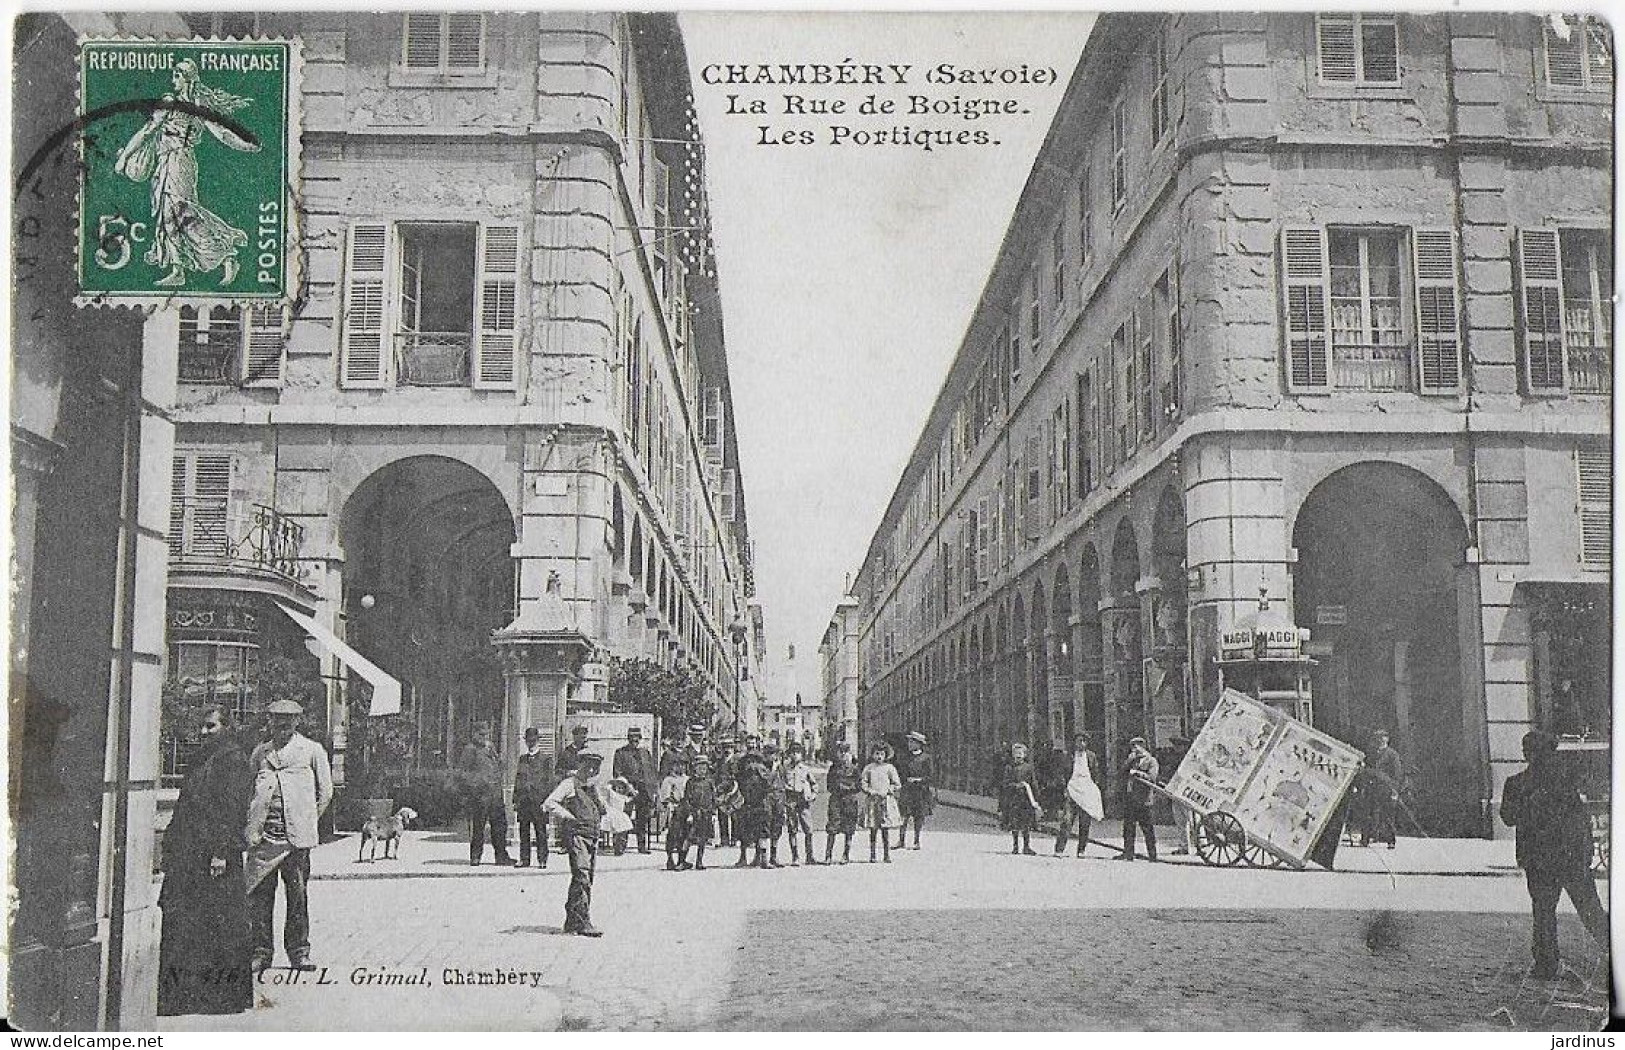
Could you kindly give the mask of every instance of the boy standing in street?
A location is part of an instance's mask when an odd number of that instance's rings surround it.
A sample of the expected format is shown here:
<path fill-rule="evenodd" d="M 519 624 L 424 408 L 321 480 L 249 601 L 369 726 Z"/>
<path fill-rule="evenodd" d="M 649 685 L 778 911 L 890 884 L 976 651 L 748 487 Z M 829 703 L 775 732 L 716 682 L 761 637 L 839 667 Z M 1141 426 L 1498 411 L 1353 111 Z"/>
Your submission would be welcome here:
<path fill-rule="evenodd" d="M 547 815 L 561 824 L 564 846 L 571 868 L 571 879 L 566 899 L 564 933 L 593 938 L 601 937 L 603 933 L 590 923 L 590 908 L 600 824 L 606 808 L 590 781 L 600 768 L 601 757 L 589 752 L 581 752 L 575 759 L 571 776 L 563 780 L 546 799 L 544 806 Z"/>

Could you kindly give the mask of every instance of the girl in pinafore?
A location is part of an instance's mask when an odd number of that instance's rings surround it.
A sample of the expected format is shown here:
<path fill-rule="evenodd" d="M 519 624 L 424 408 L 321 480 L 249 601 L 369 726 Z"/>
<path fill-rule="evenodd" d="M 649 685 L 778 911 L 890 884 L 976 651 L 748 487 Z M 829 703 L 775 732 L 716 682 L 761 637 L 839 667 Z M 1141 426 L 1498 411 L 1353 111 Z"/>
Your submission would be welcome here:
<path fill-rule="evenodd" d="M 865 800 L 862 824 L 869 829 L 870 863 L 876 862 L 877 836 L 884 851 L 884 863 L 891 863 L 889 831 L 903 827 L 898 797 L 901 787 L 900 775 L 888 759 L 887 746 L 883 743 L 877 743 L 871 752 L 871 761 L 862 770 L 862 788 Z"/>
<path fill-rule="evenodd" d="M 1024 744 L 1016 743 L 1012 745 L 1011 763 L 1005 779 L 1002 795 L 1009 828 L 1012 835 L 1012 854 L 1037 855 L 1030 845 L 1030 835 L 1041 816 L 1034 789 L 1035 771 Z"/>

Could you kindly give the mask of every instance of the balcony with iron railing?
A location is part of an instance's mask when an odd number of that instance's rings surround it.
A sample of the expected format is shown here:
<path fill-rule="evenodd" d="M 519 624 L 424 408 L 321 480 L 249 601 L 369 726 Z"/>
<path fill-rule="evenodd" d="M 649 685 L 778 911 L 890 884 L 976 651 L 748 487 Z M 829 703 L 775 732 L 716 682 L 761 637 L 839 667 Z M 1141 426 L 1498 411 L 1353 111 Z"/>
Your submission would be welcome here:
<path fill-rule="evenodd" d="M 305 533 L 304 526 L 267 506 L 201 498 L 180 499 L 172 509 L 169 563 L 172 582 L 182 578 L 195 585 L 198 577 L 231 577 L 247 582 L 276 584 L 276 591 L 306 598 L 305 582 L 310 570 L 301 557 Z"/>
<path fill-rule="evenodd" d="M 395 335 L 396 375 L 399 385 L 436 387 L 469 385 L 472 336 L 467 332 L 402 331 Z"/>

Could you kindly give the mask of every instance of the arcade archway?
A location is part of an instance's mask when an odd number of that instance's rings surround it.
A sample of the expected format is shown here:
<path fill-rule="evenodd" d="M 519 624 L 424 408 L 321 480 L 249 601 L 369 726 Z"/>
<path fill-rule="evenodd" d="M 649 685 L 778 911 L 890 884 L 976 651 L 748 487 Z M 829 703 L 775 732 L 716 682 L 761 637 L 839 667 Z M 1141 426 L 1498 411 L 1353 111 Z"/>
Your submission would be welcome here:
<path fill-rule="evenodd" d="M 1298 555 L 1293 577 L 1296 620 L 1313 630 L 1319 662 L 1313 673 L 1315 718 L 1318 727 L 1364 749 L 1377 729 L 1389 730 L 1415 788 L 1414 815 L 1428 834 L 1478 834 L 1481 830 L 1482 767 L 1478 747 L 1467 738 L 1467 707 L 1481 698 L 1464 696 L 1461 641 L 1472 629 L 1462 622 L 1466 528 L 1450 497 L 1424 475 L 1400 464 L 1369 462 L 1343 468 L 1320 482 L 1303 502 L 1292 531 Z"/>
<path fill-rule="evenodd" d="M 493 483 L 476 469 L 447 457 L 419 456 L 397 461 L 370 475 L 349 498 L 341 522 L 341 541 L 345 552 L 344 597 L 349 636 L 359 649 L 403 683 L 403 712 L 387 726 L 371 726 L 365 735 L 352 733 L 352 756 L 365 740 L 364 762 L 374 779 L 451 765 L 475 722 L 502 725 L 504 684 L 490 632 L 511 622 L 515 609 L 514 526 L 510 508 Z"/>

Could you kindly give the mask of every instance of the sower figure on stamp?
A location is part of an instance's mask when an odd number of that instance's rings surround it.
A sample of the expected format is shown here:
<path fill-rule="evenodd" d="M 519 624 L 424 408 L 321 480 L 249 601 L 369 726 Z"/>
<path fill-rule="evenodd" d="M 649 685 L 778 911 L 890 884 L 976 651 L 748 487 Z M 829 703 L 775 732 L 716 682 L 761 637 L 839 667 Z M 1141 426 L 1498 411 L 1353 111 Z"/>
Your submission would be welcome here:
<path fill-rule="evenodd" d="M 1136 827 L 1144 832 L 1147 856 L 1154 863 L 1157 859 L 1157 847 L 1152 809 L 1153 793 L 1149 783 L 1156 783 L 1159 773 L 1159 764 L 1148 748 L 1145 738 L 1136 736 L 1130 740 L 1130 752 L 1124 767 L 1124 784 L 1123 851 L 1115 860 L 1134 861 L 1135 855 Z"/>
<path fill-rule="evenodd" d="M 607 808 L 589 781 L 599 770 L 602 760 L 595 754 L 583 751 L 575 760 L 571 776 L 561 781 L 546 800 L 544 807 L 549 817 L 560 824 L 564 846 L 570 865 L 571 879 L 566 899 L 564 933 L 598 938 L 603 934 L 590 923 L 590 909 L 600 825 Z"/>
<path fill-rule="evenodd" d="M 1589 817 L 1572 775 L 1561 767 L 1557 754 L 1557 740 L 1551 734 L 1538 730 L 1527 733 L 1521 742 L 1528 768 L 1508 778 L 1504 786 L 1500 813 L 1503 821 L 1516 829 L 1515 855 L 1518 865 L 1524 869 L 1532 908 L 1532 979 L 1549 980 L 1559 975 L 1560 959 L 1557 932 L 1557 905 L 1565 891 L 1595 943 L 1607 958 L 1609 947 L 1609 916 L 1600 901 L 1590 867 L 1593 844 Z"/>
<path fill-rule="evenodd" d="M 254 790 L 244 830 L 249 849 L 245 869 L 254 942 L 253 965 L 256 972 L 270 967 L 273 957 L 272 927 L 278 876 L 283 886 L 287 905 L 283 935 L 284 949 L 294 970 L 312 970 L 307 891 L 310 850 L 318 844 L 318 818 L 334 797 L 329 758 L 321 745 L 296 732 L 304 709 L 292 700 L 277 700 L 267 708 L 271 737 L 255 749 L 249 763 L 255 774 Z"/>
<path fill-rule="evenodd" d="M 658 789 L 655 761 L 649 749 L 642 745 L 642 730 L 634 725 L 627 730 L 627 743 L 615 751 L 612 766 L 612 776 L 626 781 L 634 791 L 629 806 L 639 854 L 649 854 L 650 823 L 655 796 Z M 624 853 L 624 837 L 616 842 L 615 851 L 618 856 Z"/>
<path fill-rule="evenodd" d="M 913 849 L 920 850 L 920 836 L 924 821 L 932 813 L 934 802 L 934 758 L 925 748 L 927 739 L 923 733 L 914 730 L 907 735 L 907 752 L 901 757 L 899 771 L 903 784 L 900 801 L 903 825 L 899 830 L 897 849 L 906 849 L 905 839 L 909 824 L 913 823 Z"/>
<path fill-rule="evenodd" d="M 481 862 L 488 825 L 496 865 L 512 866 L 514 862 L 507 851 L 507 814 L 502 795 L 502 765 L 500 756 L 490 739 L 490 726 L 480 722 L 473 729 L 471 742 L 464 747 L 458 763 L 458 771 L 463 780 L 470 831 L 469 855 L 471 865 L 476 866 Z"/>
<path fill-rule="evenodd" d="M 525 729 L 524 740 L 526 751 L 518 757 L 514 789 L 514 797 L 518 820 L 520 867 L 530 867 L 533 837 L 541 869 L 548 867 L 549 839 L 544 803 L 555 784 L 552 760 L 541 751 L 539 730 L 533 727 Z"/>

